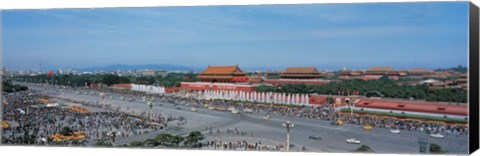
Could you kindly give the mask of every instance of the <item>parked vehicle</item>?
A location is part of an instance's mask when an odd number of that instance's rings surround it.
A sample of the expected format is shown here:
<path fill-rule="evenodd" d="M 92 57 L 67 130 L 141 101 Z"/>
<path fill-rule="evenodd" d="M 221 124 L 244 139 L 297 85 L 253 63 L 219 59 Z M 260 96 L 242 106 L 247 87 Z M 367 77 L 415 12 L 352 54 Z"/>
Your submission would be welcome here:
<path fill-rule="evenodd" d="M 438 138 L 444 138 L 444 136 L 438 133 L 436 134 L 430 134 L 431 137 Z"/>
<path fill-rule="evenodd" d="M 360 141 L 353 138 L 349 138 L 351 139 L 347 139 L 346 142 L 352 144 L 360 144 L 361 142 Z"/>
<path fill-rule="evenodd" d="M 316 140 L 322 140 L 322 137 L 318 136 L 309 136 L 309 139 Z"/>
<path fill-rule="evenodd" d="M 218 111 L 226 111 L 228 109 L 224 108 L 218 107 L 215 109 Z"/>
<path fill-rule="evenodd" d="M 253 109 L 251 109 L 247 108 L 243 110 L 244 112 L 249 113 L 253 113 Z"/>
<path fill-rule="evenodd" d="M 266 120 L 270 119 L 270 115 L 267 115 L 263 117 L 262 118 Z"/>
<path fill-rule="evenodd" d="M 190 109 L 192 110 L 190 111 L 196 112 L 197 110 L 198 109 L 194 107 Z"/>
<path fill-rule="evenodd" d="M 395 134 L 399 134 L 400 132 L 400 130 L 396 129 L 391 129 L 390 132 Z"/>

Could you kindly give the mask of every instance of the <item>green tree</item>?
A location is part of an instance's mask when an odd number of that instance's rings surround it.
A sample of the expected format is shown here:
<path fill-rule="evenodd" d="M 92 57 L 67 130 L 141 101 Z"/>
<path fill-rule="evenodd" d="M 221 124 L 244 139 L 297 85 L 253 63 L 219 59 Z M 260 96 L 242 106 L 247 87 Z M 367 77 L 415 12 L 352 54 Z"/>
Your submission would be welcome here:
<path fill-rule="evenodd" d="M 186 139 L 185 142 L 186 145 L 192 147 L 196 147 L 198 145 L 199 141 L 203 140 L 204 139 L 203 134 L 202 134 L 198 131 L 193 131 L 195 132 L 190 132 L 188 136 L 184 139 Z"/>
<path fill-rule="evenodd" d="M 154 139 L 150 139 L 146 141 L 146 144 L 154 146 L 163 145 L 169 147 L 177 147 L 181 144 L 180 143 L 184 141 L 184 138 L 179 136 L 174 136 L 170 134 L 161 134 L 157 135 Z"/>
<path fill-rule="evenodd" d="M 147 140 L 143 142 L 143 145 L 153 146 L 154 147 L 160 145 L 160 143 L 156 140 L 158 139 L 147 139 Z"/>
<path fill-rule="evenodd" d="M 125 77 L 121 77 L 117 75 L 109 74 L 108 75 L 104 75 L 101 80 L 100 82 L 109 86 L 113 84 L 124 83 L 130 83 L 130 80 L 129 79 Z"/>
<path fill-rule="evenodd" d="M 28 87 L 18 85 L 14 85 L 10 82 L 12 81 L 8 81 L 4 80 L 3 83 L 3 87 L 2 89 L 3 91 L 8 93 L 13 92 L 28 90 Z"/>
<path fill-rule="evenodd" d="M 369 146 L 365 145 L 361 145 L 360 147 L 355 150 L 355 152 L 363 152 L 361 153 L 366 152 L 374 152 Z"/>
<path fill-rule="evenodd" d="M 138 84 L 143 84 L 150 85 L 154 83 L 156 81 L 155 77 L 151 76 L 144 76 L 136 78 L 135 82 Z"/>
<path fill-rule="evenodd" d="M 145 145 L 146 143 L 147 142 L 135 141 L 128 144 L 129 147 L 140 147 Z"/>
<path fill-rule="evenodd" d="M 180 136 L 174 136 L 170 138 L 169 142 L 172 146 L 177 147 L 186 139 Z"/>
<path fill-rule="evenodd" d="M 460 89 L 431 89 L 426 85 L 418 85 L 414 86 L 404 85 L 399 85 L 397 81 L 391 80 L 386 77 L 380 78 L 382 79 L 366 81 L 360 79 L 346 80 L 335 82 L 329 84 L 318 86 L 299 84 L 294 84 L 275 86 L 268 86 L 262 85 L 257 88 L 257 92 L 270 92 L 293 93 L 312 94 L 310 93 L 325 94 L 330 94 L 337 95 L 338 91 L 342 92 L 346 95 L 350 92 L 359 92 L 363 95 L 369 94 L 371 96 L 379 96 L 380 94 L 387 98 L 399 98 L 408 99 L 412 98 L 417 99 L 423 99 L 429 101 L 459 102 L 465 103 L 467 100 L 467 91 Z"/>
<path fill-rule="evenodd" d="M 327 97 L 327 99 L 326 99 L 328 103 L 329 104 L 333 104 L 334 100 L 332 97 Z"/>
<path fill-rule="evenodd" d="M 65 126 L 65 127 L 62 128 L 60 132 L 61 135 L 66 136 L 72 136 L 74 132 L 73 131 L 70 127 Z"/>
<path fill-rule="evenodd" d="M 432 153 L 439 154 L 443 154 L 447 152 L 443 151 L 442 147 L 435 143 L 430 143 L 430 146 L 429 151 Z"/>

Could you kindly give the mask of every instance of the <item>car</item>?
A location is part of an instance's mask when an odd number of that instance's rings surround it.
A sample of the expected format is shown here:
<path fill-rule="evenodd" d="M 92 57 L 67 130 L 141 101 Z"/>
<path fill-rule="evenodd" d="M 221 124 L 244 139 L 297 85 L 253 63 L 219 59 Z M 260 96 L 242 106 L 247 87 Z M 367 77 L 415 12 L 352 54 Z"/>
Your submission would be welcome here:
<path fill-rule="evenodd" d="M 321 140 L 323 139 L 319 136 L 309 136 L 309 139 L 316 140 Z"/>
<path fill-rule="evenodd" d="M 181 108 L 179 107 L 174 108 L 177 110 L 181 110 Z"/>
<path fill-rule="evenodd" d="M 329 124 L 333 125 L 337 125 L 338 124 L 334 121 Z"/>
<path fill-rule="evenodd" d="M 226 111 L 227 109 L 226 108 L 218 107 L 214 110 L 221 111 Z"/>
<path fill-rule="evenodd" d="M 261 118 L 265 119 L 263 120 L 267 120 L 270 119 L 270 115 L 267 115 Z"/>
<path fill-rule="evenodd" d="M 369 125 L 365 125 L 364 127 L 363 125 L 363 129 L 368 130 L 372 130 L 373 128 L 373 127 Z"/>
<path fill-rule="evenodd" d="M 438 138 L 444 138 L 444 136 L 438 133 L 436 134 L 430 134 L 431 137 Z"/>
<path fill-rule="evenodd" d="M 347 143 L 354 144 L 360 144 L 360 141 L 353 138 L 350 138 L 346 140 Z"/>
<path fill-rule="evenodd" d="M 391 129 L 390 132 L 395 134 L 399 134 L 400 132 L 400 130 L 396 129 Z"/>
<path fill-rule="evenodd" d="M 244 112 L 249 113 L 253 113 L 253 109 L 247 108 L 243 110 Z"/>
<path fill-rule="evenodd" d="M 198 109 L 194 107 L 190 109 L 192 110 L 190 111 L 196 112 L 197 110 Z"/>

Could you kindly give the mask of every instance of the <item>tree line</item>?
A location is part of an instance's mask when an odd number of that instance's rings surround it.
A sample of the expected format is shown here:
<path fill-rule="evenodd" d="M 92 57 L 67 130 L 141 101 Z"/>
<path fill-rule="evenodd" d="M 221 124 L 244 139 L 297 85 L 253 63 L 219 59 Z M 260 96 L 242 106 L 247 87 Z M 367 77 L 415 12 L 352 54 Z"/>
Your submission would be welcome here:
<path fill-rule="evenodd" d="M 102 75 L 96 74 L 92 74 L 78 75 L 68 74 L 54 75 L 53 78 L 51 76 L 47 76 L 47 74 L 32 76 L 20 76 L 10 77 L 10 79 L 17 81 L 25 82 L 42 83 L 46 83 L 60 85 L 68 86 L 77 87 L 83 86 L 91 84 L 105 84 L 109 86 L 113 84 L 126 83 L 130 83 L 161 86 L 170 87 L 179 87 L 181 82 L 196 81 L 195 75 L 187 73 L 188 74 L 180 73 L 169 73 L 166 77 L 158 76 L 120 76 L 113 74 L 106 74 Z"/>
<path fill-rule="evenodd" d="M 9 93 L 13 92 L 20 91 L 28 90 L 28 87 L 24 86 L 16 85 L 13 84 L 9 81 L 4 80 L 3 83 L 3 91 Z"/>
<path fill-rule="evenodd" d="M 359 93 L 359 95 L 374 96 L 384 97 L 389 98 L 414 99 L 430 101 L 437 101 L 461 103 L 467 103 L 467 91 L 458 88 L 452 89 L 431 89 L 426 85 L 400 85 L 395 81 L 384 77 L 380 79 L 367 81 L 359 79 L 347 80 L 335 82 L 325 85 L 318 86 L 299 84 L 294 84 L 275 86 L 268 86 L 262 85 L 257 88 L 257 92 L 274 92 L 291 93 L 314 94 L 314 93 L 332 95 L 351 95 L 355 93 Z"/>
<path fill-rule="evenodd" d="M 196 148 L 201 147 L 201 145 L 200 141 L 204 139 L 204 136 L 198 131 L 193 131 L 195 132 L 191 132 L 186 136 L 185 137 L 168 134 L 165 133 L 157 135 L 155 138 L 144 140 L 146 141 L 137 141 L 129 143 L 130 144 L 121 145 L 121 147 L 151 147 L 162 146 L 172 148 L 185 147 L 192 148 Z"/>

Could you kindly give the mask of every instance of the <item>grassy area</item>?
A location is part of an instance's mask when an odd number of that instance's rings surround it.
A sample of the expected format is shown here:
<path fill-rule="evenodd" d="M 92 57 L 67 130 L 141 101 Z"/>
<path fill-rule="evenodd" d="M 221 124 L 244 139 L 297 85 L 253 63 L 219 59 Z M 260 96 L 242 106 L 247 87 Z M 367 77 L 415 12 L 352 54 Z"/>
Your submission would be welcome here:
<path fill-rule="evenodd" d="M 359 114 L 367 114 L 383 116 L 387 116 L 399 118 L 410 119 L 415 119 L 427 121 L 439 121 L 449 123 L 468 124 L 468 120 L 464 119 L 450 118 L 442 117 L 428 116 L 424 115 L 406 114 L 395 113 L 383 112 L 376 111 L 360 110 L 355 110 L 354 108 L 353 112 Z M 341 109 L 341 112 L 345 112 L 346 113 L 350 112 L 350 110 L 349 108 L 348 108 Z"/>

